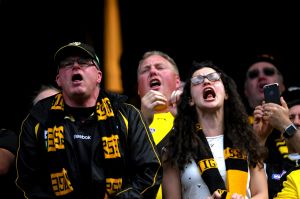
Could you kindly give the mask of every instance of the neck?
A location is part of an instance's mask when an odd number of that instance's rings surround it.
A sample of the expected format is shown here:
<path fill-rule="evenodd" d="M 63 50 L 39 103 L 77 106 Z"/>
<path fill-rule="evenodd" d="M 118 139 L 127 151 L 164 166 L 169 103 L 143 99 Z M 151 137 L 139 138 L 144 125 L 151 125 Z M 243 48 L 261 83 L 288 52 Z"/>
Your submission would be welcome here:
<path fill-rule="evenodd" d="M 224 118 L 223 111 L 218 111 L 214 113 L 201 113 L 198 117 L 200 118 L 199 121 L 200 124 L 206 137 L 209 137 L 216 136 L 224 134 Z"/>
<path fill-rule="evenodd" d="M 71 107 L 83 108 L 86 107 L 91 107 L 95 106 L 99 95 L 100 90 L 98 89 L 91 93 L 93 94 L 87 95 L 84 93 L 68 95 L 67 93 L 63 92 L 63 97 L 66 104 Z"/>

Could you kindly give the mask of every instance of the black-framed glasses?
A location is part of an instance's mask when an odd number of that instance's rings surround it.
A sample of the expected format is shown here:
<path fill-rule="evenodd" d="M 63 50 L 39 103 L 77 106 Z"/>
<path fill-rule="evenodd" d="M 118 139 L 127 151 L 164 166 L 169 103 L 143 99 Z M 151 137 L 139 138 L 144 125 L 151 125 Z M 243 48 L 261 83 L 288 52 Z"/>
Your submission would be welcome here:
<path fill-rule="evenodd" d="M 262 70 L 262 71 L 265 76 L 272 76 L 274 75 L 276 71 L 275 68 L 268 67 L 264 67 Z M 254 69 L 249 71 L 248 70 L 247 77 L 250 79 L 254 79 L 258 77 L 260 73 L 260 70 L 256 69 Z"/>
<path fill-rule="evenodd" d="M 69 68 L 73 67 L 76 61 L 81 67 L 85 67 L 94 66 L 95 64 L 93 60 L 94 59 L 86 58 L 79 58 L 75 59 L 67 59 L 63 60 L 59 63 L 59 67 L 62 68 Z"/>
<path fill-rule="evenodd" d="M 220 80 L 221 76 L 221 73 L 215 72 L 211 73 L 210 73 L 206 75 L 198 75 L 194 77 L 191 78 L 191 81 L 193 85 L 197 85 L 203 83 L 205 78 L 207 78 L 209 81 L 214 82 Z"/>

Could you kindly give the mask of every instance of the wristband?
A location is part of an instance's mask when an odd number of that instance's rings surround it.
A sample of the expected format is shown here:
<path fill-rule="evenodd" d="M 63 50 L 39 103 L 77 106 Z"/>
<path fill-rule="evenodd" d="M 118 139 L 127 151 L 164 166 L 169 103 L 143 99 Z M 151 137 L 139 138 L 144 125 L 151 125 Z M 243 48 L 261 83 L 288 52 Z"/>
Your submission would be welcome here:
<path fill-rule="evenodd" d="M 289 138 L 293 136 L 297 131 L 297 128 L 293 123 L 291 124 L 286 128 L 285 129 L 283 133 L 283 135 L 285 138 Z"/>

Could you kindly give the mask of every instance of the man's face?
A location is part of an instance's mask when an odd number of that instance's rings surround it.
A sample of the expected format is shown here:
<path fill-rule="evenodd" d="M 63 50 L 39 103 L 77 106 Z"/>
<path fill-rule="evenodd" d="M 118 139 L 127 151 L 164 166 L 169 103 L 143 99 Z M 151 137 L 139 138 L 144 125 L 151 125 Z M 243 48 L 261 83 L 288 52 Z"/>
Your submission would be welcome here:
<path fill-rule="evenodd" d="M 300 104 L 296 104 L 298 105 L 295 105 L 289 108 L 289 117 L 290 119 L 293 123 L 299 130 L 300 126 Z M 288 148 L 289 153 L 295 153 L 298 151 L 296 150 L 295 150 L 294 146 L 288 141 L 290 140 L 286 140 L 286 141 Z"/>
<path fill-rule="evenodd" d="M 268 62 L 266 62 L 262 61 L 264 62 L 259 62 L 255 63 L 248 68 L 247 75 L 244 90 L 245 95 L 248 100 L 249 104 L 250 107 L 254 108 L 261 103 L 264 99 L 263 86 L 267 84 L 274 83 L 276 82 L 279 83 L 281 93 L 283 92 L 284 88 L 283 82 L 275 66 Z"/>
<path fill-rule="evenodd" d="M 91 60 L 86 60 L 79 56 L 70 56 L 61 61 L 60 67 L 56 79 L 56 81 L 59 87 L 61 87 L 63 92 L 68 96 L 87 96 L 92 95 L 96 88 L 98 87 L 102 77 L 102 72 L 96 67 L 95 63 Z"/>
<path fill-rule="evenodd" d="M 138 69 L 138 92 L 140 96 L 141 97 L 142 97 L 150 90 L 155 90 L 160 92 L 166 96 L 169 99 L 173 91 L 177 89 L 180 85 L 180 80 L 179 76 L 170 62 L 165 59 L 159 55 L 151 55 L 143 61 L 140 65 Z"/>
<path fill-rule="evenodd" d="M 289 117 L 292 122 L 299 128 L 300 128 L 300 104 L 296 104 L 298 105 L 295 105 L 290 108 L 289 109 Z"/>

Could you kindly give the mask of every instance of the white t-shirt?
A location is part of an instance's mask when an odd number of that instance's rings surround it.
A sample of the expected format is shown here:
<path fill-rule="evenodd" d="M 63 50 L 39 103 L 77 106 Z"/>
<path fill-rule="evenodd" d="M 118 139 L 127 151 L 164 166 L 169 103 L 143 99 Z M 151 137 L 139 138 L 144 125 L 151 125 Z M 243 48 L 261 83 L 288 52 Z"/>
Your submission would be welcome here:
<path fill-rule="evenodd" d="M 191 163 L 186 165 L 181 173 L 182 194 L 183 198 L 184 199 L 205 199 L 209 196 L 211 196 L 211 195 L 207 186 L 203 180 L 200 173 L 199 169 L 194 159 Z M 226 167 L 224 157 L 224 135 L 220 135 L 218 136 L 212 137 L 208 137 L 206 138 L 213 154 L 213 156 L 217 163 L 219 172 L 220 172 L 221 176 L 225 183 L 226 183 Z M 247 192 L 247 198 L 251 198 L 249 186 L 250 179 L 250 175 L 248 171 Z"/>

